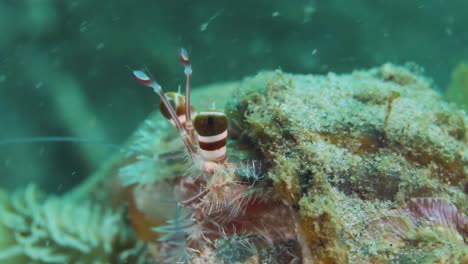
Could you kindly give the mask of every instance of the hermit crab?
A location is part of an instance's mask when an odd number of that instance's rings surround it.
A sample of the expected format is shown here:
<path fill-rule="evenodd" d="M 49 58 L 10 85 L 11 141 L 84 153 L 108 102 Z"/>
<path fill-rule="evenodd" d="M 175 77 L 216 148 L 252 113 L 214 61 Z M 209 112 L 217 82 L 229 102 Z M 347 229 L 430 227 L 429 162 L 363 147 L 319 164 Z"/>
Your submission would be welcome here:
<path fill-rule="evenodd" d="M 228 121 L 226 115 L 222 112 L 214 110 L 210 110 L 197 114 L 194 110 L 190 103 L 190 91 L 191 87 L 190 82 L 192 73 L 192 69 L 187 51 L 182 48 L 179 53 L 179 58 L 185 69 L 184 71 L 186 78 L 185 92 L 185 97 L 179 93 L 169 92 L 164 94 L 161 87 L 150 74 L 140 70 L 135 70 L 132 72 L 134 77 L 140 84 L 150 87 L 161 99 L 160 109 L 162 114 L 177 128 L 191 158 L 194 161 L 201 158 L 203 170 L 213 172 L 217 166 L 214 164 L 221 164 L 225 162 L 226 158 L 226 145 L 228 129 Z M 193 123 L 192 116 L 194 117 Z"/>
<path fill-rule="evenodd" d="M 185 79 L 185 96 L 174 92 L 165 93 L 152 75 L 147 70 L 133 70 L 132 74 L 138 83 L 151 88 L 160 97 L 160 112 L 177 130 L 185 146 L 187 156 L 188 169 L 180 175 L 174 175 L 165 179 L 142 183 L 137 181 L 132 182 L 129 211 L 130 222 L 138 238 L 146 243 L 152 259 L 165 263 L 173 263 L 177 261 L 198 261 L 214 263 L 223 261 L 228 263 L 248 261 L 274 263 L 301 262 L 301 253 L 297 241 L 294 209 L 276 193 L 271 182 L 263 176 L 261 161 L 257 160 L 240 161 L 227 156 L 227 147 L 229 120 L 225 113 L 212 109 L 197 113 L 190 102 L 192 68 L 187 50 L 182 48 L 179 52 L 179 59 L 184 67 Z"/>

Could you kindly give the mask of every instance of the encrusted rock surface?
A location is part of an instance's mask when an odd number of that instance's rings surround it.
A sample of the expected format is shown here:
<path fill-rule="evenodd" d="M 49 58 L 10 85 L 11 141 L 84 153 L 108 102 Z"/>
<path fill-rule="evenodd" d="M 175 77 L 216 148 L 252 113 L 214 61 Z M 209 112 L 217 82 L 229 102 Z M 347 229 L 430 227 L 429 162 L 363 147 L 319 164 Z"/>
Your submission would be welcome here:
<path fill-rule="evenodd" d="M 294 205 L 298 205 L 301 223 L 311 260 L 328 263 L 358 262 L 376 260 L 383 261 L 397 257 L 392 250 L 396 249 L 365 234 L 366 227 L 372 219 L 384 216 L 390 208 L 403 206 L 409 199 L 417 197 L 442 197 L 454 202 L 462 212 L 466 213 L 468 206 L 463 188 L 467 184 L 468 156 L 466 129 L 467 120 L 464 112 L 443 101 L 438 93 L 434 91 L 430 81 L 413 69 L 387 64 L 377 68 L 340 75 L 331 73 L 323 76 L 285 74 L 279 71 L 259 74 L 240 85 L 235 98 L 227 105 L 227 114 L 231 116 L 235 130 L 240 132 L 236 141 L 253 145 L 263 158 L 268 176 L 274 181 L 277 190 Z M 445 250 L 433 259 L 446 259 L 449 251 Z M 420 256 L 430 253 L 430 249 L 422 249 Z"/>

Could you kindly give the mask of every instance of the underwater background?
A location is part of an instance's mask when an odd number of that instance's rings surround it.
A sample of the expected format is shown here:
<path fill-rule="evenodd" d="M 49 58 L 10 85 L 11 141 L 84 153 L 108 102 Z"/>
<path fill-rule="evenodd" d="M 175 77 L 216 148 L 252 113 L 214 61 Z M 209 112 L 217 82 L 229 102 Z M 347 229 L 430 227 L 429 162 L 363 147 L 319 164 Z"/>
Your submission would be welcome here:
<path fill-rule="evenodd" d="M 391 62 L 399 64 L 413 62 L 425 69 L 425 75 L 430 76 L 442 94 L 448 87 L 453 69 L 468 58 L 467 1 L 417 0 L 369 0 L 353 1 L 339 0 L 325 1 L 311 0 L 283 1 L 188 1 L 176 0 L 138 1 L 106 0 L 97 2 L 88 0 L 63 1 L 53 0 L 2 0 L 0 7 L 0 139 L 6 139 L 43 136 L 68 136 L 122 144 L 136 127 L 158 104 L 158 100 L 134 83 L 128 68 L 148 67 L 166 90 L 176 90 L 183 82 L 182 69 L 177 59 L 177 49 L 183 45 L 193 54 L 194 86 L 236 80 L 263 70 L 281 69 L 286 72 L 319 74 L 331 71 L 341 73 Z M 24 143 L 0 145 L 0 185 L 8 189 L 22 186 L 32 181 L 48 191 L 61 193 L 81 181 L 114 151 L 102 146 L 62 143 Z"/>
<path fill-rule="evenodd" d="M 339 0 L 255 1 L 114 1 L 0 0 L 0 187 L 0 263 L 7 263 L 432 263 L 468 263 L 468 222 L 467 213 L 468 173 L 468 35 L 468 1 Z M 161 108 L 158 96 L 144 85 L 157 91 L 153 76 L 166 92 L 183 88 L 193 67 L 191 111 L 185 113 L 184 97 L 177 97 L 179 106 Z M 194 133 L 189 122 L 181 121 L 179 134 L 163 116 L 171 109 L 180 119 L 193 114 Z"/>

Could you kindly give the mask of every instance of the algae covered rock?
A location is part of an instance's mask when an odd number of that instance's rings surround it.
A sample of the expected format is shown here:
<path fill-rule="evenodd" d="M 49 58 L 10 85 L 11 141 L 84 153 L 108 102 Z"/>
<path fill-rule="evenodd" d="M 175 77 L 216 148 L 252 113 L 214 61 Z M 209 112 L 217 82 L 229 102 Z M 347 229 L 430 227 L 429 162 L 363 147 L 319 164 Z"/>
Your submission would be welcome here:
<path fill-rule="evenodd" d="M 379 238 L 366 236 L 368 223 L 385 215 L 393 207 L 400 207 L 412 197 L 443 197 L 453 201 L 464 214 L 468 208 L 463 187 L 467 184 L 468 152 L 466 141 L 466 117 L 463 112 L 444 102 L 439 94 L 432 89 L 430 81 L 419 74 L 417 70 L 387 64 L 378 68 L 341 75 L 331 73 L 325 76 L 301 75 L 286 74 L 279 71 L 263 73 L 246 80 L 240 85 L 235 98 L 227 104 L 226 109 L 231 118 L 233 130 L 238 132 L 236 143 L 254 146 L 252 151 L 263 157 L 268 177 L 273 180 L 277 190 L 292 204 L 297 204 L 300 216 L 300 225 L 304 233 L 302 254 L 303 260 L 332 263 L 391 260 L 396 247 L 390 246 Z M 433 256 L 435 260 L 444 259 L 447 252 L 442 250 L 439 255 Z"/>
<path fill-rule="evenodd" d="M 404 69 L 390 65 L 386 65 L 380 68 L 339 76 L 332 73 L 326 76 L 294 75 L 284 74 L 280 72 L 261 74 L 243 84 L 236 99 L 228 105 L 228 112 L 234 118 L 233 122 L 246 140 L 251 140 L 271 164 L 270 176 L 290 190 L 291 198 L 297 199 L 310 190 L 318 174 L 344 193 L 357 195 L 366 199 L 394 200 L 398 198 L 404 199 L 413 196 L 440 194 L 439 188 L 454 188 L 462 186 L 466 180 L 467 164 L 466 129 L 464 113 L 442 101 L 437 93 L 431 89 L 428 81 Z"/>

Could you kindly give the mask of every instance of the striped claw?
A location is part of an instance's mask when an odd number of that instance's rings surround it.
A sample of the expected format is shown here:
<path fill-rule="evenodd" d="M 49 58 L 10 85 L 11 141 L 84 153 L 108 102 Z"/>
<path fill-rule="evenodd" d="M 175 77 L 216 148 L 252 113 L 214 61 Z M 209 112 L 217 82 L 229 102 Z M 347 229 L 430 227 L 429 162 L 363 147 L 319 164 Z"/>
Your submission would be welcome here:
<path fill-rule="evenodd" d="M 194 126 L 196 131 L 198 135 L 198 139 L 200 152 L 205 161 L 210 161 L 223 162 L 226 158 L 226 149 L 228 130 L 228 120 L 226 116 L 223 112 L 215 111 L 207 111 L 205 112 L 200 112 L 196 117 L 194 121 Z"/>

